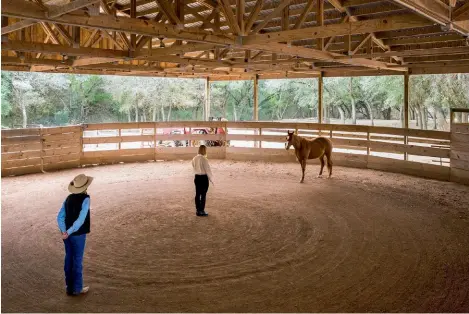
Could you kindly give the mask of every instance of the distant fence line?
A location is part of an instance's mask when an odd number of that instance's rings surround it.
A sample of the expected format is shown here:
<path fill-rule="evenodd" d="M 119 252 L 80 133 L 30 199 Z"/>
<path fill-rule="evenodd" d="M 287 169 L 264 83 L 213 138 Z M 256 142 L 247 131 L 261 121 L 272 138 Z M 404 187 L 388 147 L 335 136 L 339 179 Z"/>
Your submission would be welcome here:
<path fill-rule="evenodd" d="M 196 152 L 196 146 L 201 143 L 223 145 L 209 148 L 210 158 L 215 159 L 248 160 L 259 160 L 275 162 L 292 162 L 296 159 L 293 150 L 287 151 L 282 147 L 286 137 L 287 130 L 296 130 L 299 135 L 307 137 L 325 136 L 332 139 L 335 150 L 333 159 L 336 165 L 389 171 L 442 180 L 469 183 L 469 124 L 452 124 L 450 132 L 384 127 L 330 124 L 283 122 L 237 122 L 215 121 L 193 121 L 191 122 L 157 122 L 89 124 L 64 127 L 2 130 L 2 176 L 9 176 L 43 172 L 101 164 L 110 164 L 124 162 L 140 162 L 156 160 L 172 160 L 191 159 Z M 209 134 L 215 130 L 217 134 Z M 199 130 L 194 135 L 194 129 Z"/>

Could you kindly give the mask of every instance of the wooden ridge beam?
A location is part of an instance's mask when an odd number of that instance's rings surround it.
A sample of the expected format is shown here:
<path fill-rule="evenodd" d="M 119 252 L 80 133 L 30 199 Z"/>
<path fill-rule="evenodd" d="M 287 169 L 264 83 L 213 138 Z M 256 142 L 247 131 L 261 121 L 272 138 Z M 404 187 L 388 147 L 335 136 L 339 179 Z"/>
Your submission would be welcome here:
<path fill-rule="evenodd" d="M 132 18 L 107 16 L 83 16 L 68 14 L 58 17 L 52 18 L 48 17 L 42 9 L 37 5 L 30 2 L 19 0 L 5 0 L 1 2 L 2 15 L 20 18 L 35 19 L 39 21 L 43 21 L 89 28 L 106 29 L 106 30 L 131 33 L 156 37 L 164 37 L 199 42 L 206 42 L 224 45 L 230 45 L 235 44 L 234 36 L 226 35 L 215 35 L 211 32 L 199 30 L 185 30 L 175 26 Z"/>
<path fill-rule="evenodd" d="M 357 34 L 371 33 L 379 31 L 387 31 L 428 26 L 434 24 L 424 18 L 414 15 L 397 15 L 384 18 L 336 24 L 332 24 L 307 28 L 293 30 L 251 35 L 242 38 L 242 45 L 258 44 L 293 41 L 299 40 L 324 38 L 336 36 L 345 36 Z"/>

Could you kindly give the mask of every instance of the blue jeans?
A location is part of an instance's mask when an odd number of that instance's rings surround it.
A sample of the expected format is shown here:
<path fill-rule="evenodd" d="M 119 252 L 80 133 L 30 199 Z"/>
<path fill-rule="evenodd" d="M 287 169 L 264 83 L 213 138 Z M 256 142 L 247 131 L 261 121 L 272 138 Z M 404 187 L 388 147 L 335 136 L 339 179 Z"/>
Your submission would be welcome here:
<path fill-rule="evenodd" d="M 72 294 L 76 294 L 81 292 L 83 288 L 83 274 L 82 276 L 83 265 L 82 265 L 84 253 L 86 238 L 86 233 L 81 235 L 74 235 L 70 236 L 65 240 L 63 240 L 65 245 L 65 258 L 64 265 L 66 288 L 68 293 Z"/>

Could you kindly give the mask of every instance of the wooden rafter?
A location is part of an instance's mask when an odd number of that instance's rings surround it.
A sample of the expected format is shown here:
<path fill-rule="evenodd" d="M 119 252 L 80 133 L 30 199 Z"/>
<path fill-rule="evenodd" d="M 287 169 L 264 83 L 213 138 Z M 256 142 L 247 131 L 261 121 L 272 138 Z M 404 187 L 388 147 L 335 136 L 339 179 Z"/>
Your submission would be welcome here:
<path fill-rule="evenodd" d="M 263 21 L 257 25 L 256 26 L 253 30 L 253 33 L 258 33 L 261 29 L 265 27 L 269 21 L 280 14 L 284 8 L 290 4 L 291 0 L 282 0 L 279 5 L 275 8 L 273 12 L 268 15 L 269 16 L 265 17 Z"/>
<path fill-rule="evenodd" d="M 241 30 L 234 15 L 233 11 L 231 7 L 230 2 L 229 0 L 217 0 L 225 17 L 232 32 L 236 34 L 240 34 Z"/>
<path fill-rule="evenodd" d="M 301 28 L 302 25 L 306 19 L 307 16 L 310 12 L 314 6 L 317 0 L 308 0 L 308 2 L 300 16 L 298 18 L 295 24 L 292 29 L 297 29 Z"/>
<path fill-rule="evenodd" d="M 440 1 L 416 0 L 392 0 L 392 1 L 413 11 L 418 14 L 423 16 L 433 21 L 442 25 L 448 26 L 452 29 L 466 36 L 469 36 L 469 20 L 457 21 L 452 21 L 451 18 L 449 6 L 444 3 Z"/>
<path fill-rule="evenodd" d="M 69 3 L 62 6 L 56 7 L 48 7 L 48 11 L 46 14 L 51 18 L 58 17 L 62 15 L 66 14 L 91 5 L 99 2 L 101 0 L 76 0 L 74 1 Z"/>
<path fill-rule="evenodd" d="M 264 4 L 264 0 L 257 0 L 255 5 L 252 11 L 251 11 L 247 21 L 246 20 L 245 29 L 245 33 L 248 34 L 251 30 L 252 27 L 254 23 L 257 19 L 261 11 Z"/>
<path fill-rule="evenodd" d="M 345 12 L 345 9 L 342 4 L 340 0 L 328 0 L 329 3 L 340 12 L 342 13 Z"/>
<path fill-rule="evenodd" d="M 463 6 L 453 12 L 452 17 L 454 21 L 464 21 L 469 19 L 469 2 L 466 2 Z"/>
<path fill-rule="evenodd" d="M 170 4 L 167 0 L 155 0 L 155 1 L 160 9 L 166 16 L 170 22 L 174 25 L 182 25 L 182 23 L 178 16 L 177 17 L 176 13 Z"/>

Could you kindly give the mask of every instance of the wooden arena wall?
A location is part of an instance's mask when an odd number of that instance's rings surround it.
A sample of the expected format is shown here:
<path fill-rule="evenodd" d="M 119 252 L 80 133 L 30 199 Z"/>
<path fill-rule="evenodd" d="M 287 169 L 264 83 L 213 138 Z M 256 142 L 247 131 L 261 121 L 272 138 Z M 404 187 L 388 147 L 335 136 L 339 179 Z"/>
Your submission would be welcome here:
<path fill-rule="evenodd" d="M 90 124 L 66 127 L 29 129 L 2 130 L 2 177 L 94 165 L 162 160 L 186 160 L 192 158 L 197 150 L 197 145 L 203 141 L 223 141 L 227 145 L 209 148 L 210 159 L 257 160 L 276 162 L 295 162 L 294 149 L 287 151 L 283 147 L 286 137 L 287 130 L 293 130 L 302 136 L 308 137 L 323 136 L 331 138 L 335 149 L 333 156 L 335 165 L 388 171 L 441 180 L 469 183 L 469 124 L 452 124 L 452 132 L 431 131 L 400 128 L 309 123 L 195 121 L 191 122 L 153 122 Z M 226 134 L 192 134 L 210 128 L 224 128 Z M 188 134 L 166 134 L 175 129 L 185 130 Z M 176 141 L 189 144 L 185 147 L 171 147 Z M 319 163 L 316 159 L 310 163 Z"/>

